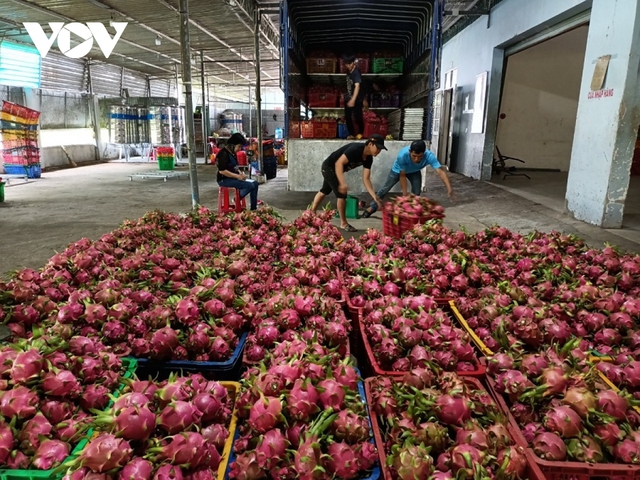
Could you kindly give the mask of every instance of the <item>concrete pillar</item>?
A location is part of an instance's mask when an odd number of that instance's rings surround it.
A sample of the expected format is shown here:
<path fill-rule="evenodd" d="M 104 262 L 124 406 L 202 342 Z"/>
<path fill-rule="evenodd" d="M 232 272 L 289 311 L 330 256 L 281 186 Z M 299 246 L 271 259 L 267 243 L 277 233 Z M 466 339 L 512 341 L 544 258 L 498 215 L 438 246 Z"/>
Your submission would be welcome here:
<path fill-rule="evenodd" d="M 593 0 L 587 45 L 566 196 L 566 207 L 577 219 L 606 228 L 621 228 L 629 181 L 632 158 L 640 120 L 638 104 L 640 53 L 640 5 L 637 0 Z M 598 58 L 611 55 L 604 83 L 592 91 L 592 82 Z"/>

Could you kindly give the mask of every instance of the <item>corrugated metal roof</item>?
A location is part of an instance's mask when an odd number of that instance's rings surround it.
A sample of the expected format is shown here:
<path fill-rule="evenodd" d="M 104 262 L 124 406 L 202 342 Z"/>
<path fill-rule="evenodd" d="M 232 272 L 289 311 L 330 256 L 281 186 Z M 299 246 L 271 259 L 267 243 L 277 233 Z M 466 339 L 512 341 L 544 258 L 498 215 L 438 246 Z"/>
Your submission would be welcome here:
<path fill-rule="evenodd" d="M 46 33 L 51 34 L 47 22 L 98 22 L 108 25 L 110 21 L 129 23 L 110 57 L 106 59 L 96 44 L 87 57 L 141 72 L 153 78 L 175 78 L 175 65 L 181 63 L 179 7 L 179 0 L 142 0 L 125 2 L 114 0 L 3 0 L 0 12 L 0 35 L 15 41 L 34 44 L 22 26 L 22 22 L 36 22 L 42 24 Z M 200 77 L 200 51 L 204 52 L 206 74 L 210 82 L 227 84 L 255 82 L 255 68 L 248 62 L 254 59 L 253 13 L 256 7 L 254 0 L 190 0 L 190 40 L 194 63 L 193 68 L 194 81 Z M 261 57 L 269 60 L 278 58 L 278 28 L 269 17 L 264 19 L 261 40 Z M 263 82 L 277 84 L 279 69 L 277 62 L 265 62 L 261 69 Z M 248 90 L 243 86 L 237 90 L 244 98 Z M 115 32 L 112 28 L 107 27 L 112 36 Z M 158 37 L 162 45 L 155 45 Z"/>

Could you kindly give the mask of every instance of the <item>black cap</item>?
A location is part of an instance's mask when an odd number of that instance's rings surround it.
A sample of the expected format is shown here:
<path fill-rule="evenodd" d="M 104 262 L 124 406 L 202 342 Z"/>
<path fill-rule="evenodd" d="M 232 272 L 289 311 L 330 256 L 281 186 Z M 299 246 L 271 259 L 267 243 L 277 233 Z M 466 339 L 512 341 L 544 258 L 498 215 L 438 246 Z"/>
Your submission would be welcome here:
<path fill-rule="evenodd" d="M 410 147 L 410 151 L 420 154 L 424 153 L 426 150 L 426 143 L 422 140 L 416 140 L 411 143 Z"/>
<path fill-rule="evenodd" d="M 232 145 L 244 145 L 246 144 L 246 140 L 244 136 L 242 134 L 238 133 L 233 133 L 229 139 L 228 138 L 227 144 Z"/>
<path fill-rule="evenodd" d="M 387 150 L 387 149 L 384 143 L 384 137 L 378 134 L 372 134 L 368 139 L 368 143 L 373 143 L 383 150 Z"/>

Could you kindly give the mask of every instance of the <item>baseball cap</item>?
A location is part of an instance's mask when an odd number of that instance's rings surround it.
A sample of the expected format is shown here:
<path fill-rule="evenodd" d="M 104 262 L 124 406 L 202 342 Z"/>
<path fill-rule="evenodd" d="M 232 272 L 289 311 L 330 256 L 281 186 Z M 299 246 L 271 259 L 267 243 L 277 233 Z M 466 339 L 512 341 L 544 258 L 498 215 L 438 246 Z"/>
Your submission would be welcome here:
<path fill-rule="evenodd" d="M 378 134 L 373 134 L 369 137 L 368 138 L 368 142 L 373 143 L 383 150 L 387 150 L 387 149 L 384 143 L 384 137 Z"/>
<path fill-rule="evenodd" d="M 426 150 L 426 143 L 422 140 L 416 140 L 411 143 L 410 147 L 410 151 L 420 154 L 425 152 Z"/>

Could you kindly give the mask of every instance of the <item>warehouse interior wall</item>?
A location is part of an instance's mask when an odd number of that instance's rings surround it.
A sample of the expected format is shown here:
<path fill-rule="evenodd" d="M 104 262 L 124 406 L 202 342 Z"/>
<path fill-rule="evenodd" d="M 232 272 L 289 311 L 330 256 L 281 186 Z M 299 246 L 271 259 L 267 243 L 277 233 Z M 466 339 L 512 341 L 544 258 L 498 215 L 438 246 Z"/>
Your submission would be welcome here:
<path fill-rule="evenodd" d="M 462 108 L 453 128 L 458 132 L 455 171 L 476 179 L 490 180 L 503 76 L 504 49 L 590 8 L 591 0 L 540 0 L 525 2 L 521 0 L 504 0 L 491 10 L 491 14 L 483 16 L 450 40 L 443 46 L 441 67 L 442 77 L 440 83 L 444 83 L 444 73 L 457 68 L 457 80 Z M 479 132 L 475 133 L 477 125 L 473 125 L 476 88 L 478 76 L 487 73 L 486 103 L 479 102 L 483 111 L 474 114 L 484 120 L 479 126 Z"/>
<path fill-rule="evenodd" d="M 508 57 L 497 131 L 496 143 L 503 155 L 512 156 L 526 161 L 524 169 L 551 169 L 568 172 L 570 163 L 588 31 L 588 26 L 584 25 Z"/>

